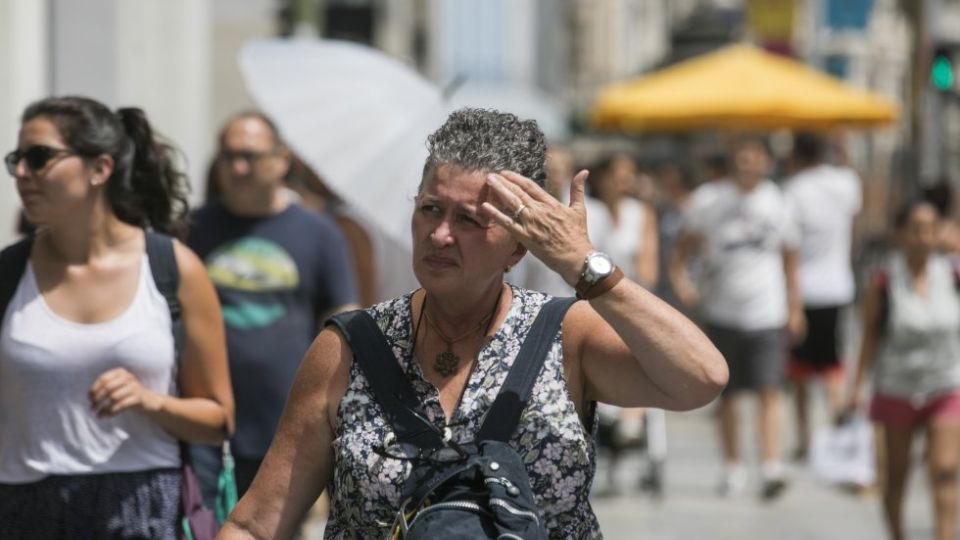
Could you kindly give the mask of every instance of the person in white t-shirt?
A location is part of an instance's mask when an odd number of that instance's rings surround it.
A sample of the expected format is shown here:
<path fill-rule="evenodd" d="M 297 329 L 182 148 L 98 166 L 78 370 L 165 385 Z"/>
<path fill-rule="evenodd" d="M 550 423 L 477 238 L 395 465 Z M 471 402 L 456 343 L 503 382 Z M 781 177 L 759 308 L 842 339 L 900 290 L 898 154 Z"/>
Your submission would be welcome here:
<path fill-rule="evenodd" d="M 787 375 L 795 384 L 797 439 L 796 459 L 805 459 L 810 438 L 810 428 L 807 414 L 808 386 L 812 378 L 821 377 L 825 384 L 828 402 L 833 413 L 837 414 L 842 406 L 844 379 L 843 363 L 840 353 L 843 341 L 840 321 L 844 308 L 852 302 L 855 292 L 854 274 L 851 264 L 851 238 L 854 218 L 859 213 L 862 203 L 860 179 L 851 169 L 825 163 L 827 142 L 822 136 L 811 133 L 798 133 L 794 138 L 791 160 L 796 172 L 784 183 L 784 194 L 791 206 L 800 237 L 798 278 L 807 326 L 806 337 L 792 349 Z"/>
<path fill-rule="evenodd" d="M 712 341 L 726 358 L 730 371 L 730 381 L 719 401 L 720 434 L 726 469 L 720 488 L 724 495 L 746 488 L 746 473 L 741 462 L 735 396 L 744 391 L 757 393 L 761 410 L 758 416 L 763 483 L 760 496 L 768 500 L 779 496 L 785 487 L 780 446 L 780 405 L 786 360 L 786 328 L 794 335 L 802 334 L 804 321 L 795 279 L 795 234 L 787 202 L 778 187 L 767 178 L 772 160 L 762 139 L 741 136 L 733 145 L 733 177 L 702 185 L 693 194 L 685 223 L 677 240 L 670 266 L 671 280 L 679 300 L 696 311 Z M 697 284 L 693 284 L 686 272 L 687 260 L 698 254 L 702 269 Z"/>

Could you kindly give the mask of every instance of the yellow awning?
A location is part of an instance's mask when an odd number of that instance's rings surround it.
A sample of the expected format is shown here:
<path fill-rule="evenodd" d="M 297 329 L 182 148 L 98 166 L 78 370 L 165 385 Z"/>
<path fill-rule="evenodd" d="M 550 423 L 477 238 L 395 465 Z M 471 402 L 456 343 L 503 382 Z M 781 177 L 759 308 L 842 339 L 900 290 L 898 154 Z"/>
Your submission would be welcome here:
<path fill-rule="evenodd" d="M 765 52 L 753 46 L 740 44 L 687 60 L 640 78 L 608 87 L 601 92 L 592 109 L 590 119 L 592 127 L 602 130 L 627 132 L 712 130 L 827 129 L 834 127 L 872 127 L 891 123 L 898 118 L 897 107 L 884 97 L 847 86 L 838 80 L 795 61 Z"/>

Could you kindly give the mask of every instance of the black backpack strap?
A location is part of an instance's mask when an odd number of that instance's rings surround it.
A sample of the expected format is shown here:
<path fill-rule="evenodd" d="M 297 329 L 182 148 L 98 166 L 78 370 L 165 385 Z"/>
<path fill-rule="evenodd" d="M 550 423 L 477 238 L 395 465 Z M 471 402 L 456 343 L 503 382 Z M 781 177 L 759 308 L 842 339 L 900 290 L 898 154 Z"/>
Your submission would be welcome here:
<path fill-rule="evenodd" d="M 486 413 L 478 435 L 478 440 L 492 440 L 508 442 L 516 428 L 521 414 L 531 394 L 533 386 L 541 370 L 547 355 L 567 311 L 576 300 L 570 297 L 552 299 L 543 305 L 524 341 L 496 399 Z"/>
<path fill-rule="evenodd" d="M 0 325 L 8 306 L 14 295 L 27 266 L 32 246 L 33 238 L 27 237 L 1 250 L 0 253 Z"/>
<path fill-rule="evenodd" d="M 330 318 L 326 323 L 336 325 L 352 349 L 355 361 L 367 379 L 375 398 L 392 426 L 397 438 L 424 448 L 434 448 L 443 445 L 439 435 L 424 424 L 426 418 L 420 410 L 420 403 L 406 375 L 396 360 L 384 334 L 369 313 L 362 309 L 338 314 Z"/>
<path fill-rule="evenodd" d="M 179 363 L 184 348 L 185 334 L 182 318 L 182 310 L 178 297 L 179 277 L 179 271 L 174 251 L 174 243 L 171 237 L 146 230 L 145 236 L 146 244 L 146 250 L 153 279 L 159 291 L 166 301 L 170 312 L 176 357 Z"/>

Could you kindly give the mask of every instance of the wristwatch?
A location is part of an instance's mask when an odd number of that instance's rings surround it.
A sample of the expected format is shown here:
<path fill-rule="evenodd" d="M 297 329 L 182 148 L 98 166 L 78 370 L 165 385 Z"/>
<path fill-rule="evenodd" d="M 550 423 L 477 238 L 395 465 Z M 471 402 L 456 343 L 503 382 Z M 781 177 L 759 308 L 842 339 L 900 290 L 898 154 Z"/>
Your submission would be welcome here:
<path fill-rule="evenodd" d="M 612 289 L 624 276 L 622 270 L 614 264 L 610 256 L 600 251 L 592 251 L 585 258 L 578 282 L 575 286 L 577 298 L 588 300 L 596 297 Z"/>

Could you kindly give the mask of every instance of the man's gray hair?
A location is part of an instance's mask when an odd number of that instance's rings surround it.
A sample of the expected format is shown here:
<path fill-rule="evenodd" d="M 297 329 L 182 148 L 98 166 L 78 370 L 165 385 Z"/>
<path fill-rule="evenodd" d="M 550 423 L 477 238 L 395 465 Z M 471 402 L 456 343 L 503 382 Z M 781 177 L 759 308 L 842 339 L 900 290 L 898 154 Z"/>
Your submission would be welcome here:
<path fill-rule="evenodd" d="M 515 114 L 476 108 L 464 108 L 451 113 L 443 125 L 428 137 L 427 144 L 429 154 L 424 167 L 421 184 L 436 166 L 443 164 L 454 164 L 468 171 L 490 171 L 512 170 L 533 180 L 543 188 L 546 177 L 545 168 L 546 138 L 534 120 L 520 120 Z"/>

